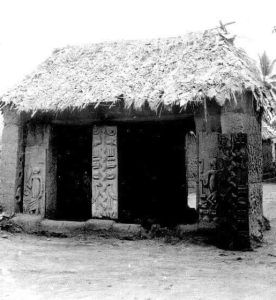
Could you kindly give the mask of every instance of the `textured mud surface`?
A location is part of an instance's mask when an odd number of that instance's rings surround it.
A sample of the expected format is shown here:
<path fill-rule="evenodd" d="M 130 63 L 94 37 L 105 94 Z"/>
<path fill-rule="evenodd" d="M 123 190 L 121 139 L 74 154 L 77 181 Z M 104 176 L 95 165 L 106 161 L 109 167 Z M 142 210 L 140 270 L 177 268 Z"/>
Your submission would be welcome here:
<path fill-rule="evenodd" d="M 264 184 L 264 212 L 271 222 L 271 230 L 265 234 L 265 243 L 262 247 L 250 252 L 225 251 L 212 246 L 203 239 L 199 237 L 180 242 L 173 239 L 169 241 L 159 240 L 149 240 L 133 241 L 99 238 L 51 238 L 0 232 L 0 299 L 135 299 L 276 299 L 276 184 Z"/>

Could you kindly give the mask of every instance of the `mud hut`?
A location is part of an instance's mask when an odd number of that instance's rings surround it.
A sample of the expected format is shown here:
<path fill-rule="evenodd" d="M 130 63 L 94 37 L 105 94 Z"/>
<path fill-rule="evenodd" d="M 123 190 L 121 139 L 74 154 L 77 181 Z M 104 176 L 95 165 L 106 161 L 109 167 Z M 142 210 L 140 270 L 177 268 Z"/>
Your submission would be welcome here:
<path fill-rule="evenodd" d="M 275 155 L 276 134 L 276 130 L 267 122 L 263 121 L 262 124 L 262 137 L 263 157 L 263 179 L 265 180 L 274 178 L 276 174 Z"/>
<path fill-rule="evenodd" d="M 66 220 L 109 219 L 127 223 L 142 223 L 144 218 L 150 218 L 159 223 L 171 226 L 191 222 L 187 204 L 188 174 L 196 174 L 197 212 L 197 222 L 217 223 L 219 230 L 229 245 L 251 246 L 251 242 L 262 239 L 262 153 L 261 118 L 264 108 L 270 107 L 271 97 L 263 85 L 254 62 L 240 49 L 234 47 L 232 38 L 216 29 L 180 37 L 141 41 L 129 41 L 111 42 L 82 46 L 70 46 L 55 50 L 50 57 L 20 83 L 1 97 L 4 122 L 1 170 L 0 205 L 7 213 L 35 214 L 47 219 Z M 192 147 L 187 136 L 193 132 L 195 137 Z"/>

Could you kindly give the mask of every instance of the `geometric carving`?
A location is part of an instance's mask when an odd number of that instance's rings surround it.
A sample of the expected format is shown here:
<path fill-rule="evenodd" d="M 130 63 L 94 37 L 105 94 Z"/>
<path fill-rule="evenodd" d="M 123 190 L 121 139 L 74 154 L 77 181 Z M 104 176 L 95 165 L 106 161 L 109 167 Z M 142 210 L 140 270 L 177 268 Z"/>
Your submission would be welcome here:
<path fill-rule="evenodd" d="M 15 199 L 17 211 L 22 211 L 23 203 L 23 192 L 22 194 L 23 186 L 23 177 L 24 163 L 24 159 L 23 150 L 22 152 L 19 156 L 19 160 L 17 168 L 16 184 Z"/>
<path fill-rule="evenodd" d="M 118 167 L 117 144 L 117 126 L 93 126 L 92 153 L 92 217 L 116 219 L 118 218 Z"/>
<path fill-rule="evenodd" d="M 24 183 L 23 206 L 23 212 L 30 214 L 40 214 L 44 217 L 45 209 L 45 178 L 46 156 L 46 152 L 44 148 L 37 146 L 33 146 L 29 147 L 26 147 L 25 156 L 25 166 Z"/>
<path fill-rule="evenodd" d="M 248 179 L 248 158 L 247 135 L 242 133 L 228 135 L 224 134 L 220 135 L 219 140 L 219 151 L 217 159 L 217 164 L 220 170 L 219 175 L 219 181 L 217 195 L 217 214 L 220 231 L 220 236 L 219 240 L 222 246 L 231 249 L 240 248 L 248 248 L 250 244 L 249 237 L 249 202 Z"/>

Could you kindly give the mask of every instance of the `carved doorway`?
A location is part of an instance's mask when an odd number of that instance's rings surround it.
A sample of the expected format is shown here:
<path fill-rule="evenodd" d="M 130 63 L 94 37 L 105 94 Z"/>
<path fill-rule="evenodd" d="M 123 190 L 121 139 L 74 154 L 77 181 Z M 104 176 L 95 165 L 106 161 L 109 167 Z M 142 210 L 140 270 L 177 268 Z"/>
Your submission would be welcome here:
<path fill-rule="evenodd" d="M 56 139 L 57 159 L 57 215 L 59 219 L 70 220 L 85 220 L 91 218 L 91 198 L 92 194 L 91 189 L 91 165 L 92 161 L 91 157 L 92 149 L 92 128 L 87 126 L 57 126 L 55 135 Z"/>
<path fill-rule="evenodd" d="M 189 122 L 177 121 L 166 121 L 162 122 L 150 122 L 121 124 L 118 128 L 119 177 L 119 218 L 121 222 L 132 223 L 139 223 L 143 224 L 149 220 L 154 223 L 158 223 L 167 226 L 174 225 L 182 222 L 187 205 L 187 192 L 185 162 L 185 134 L 189 129 L 191 125 Z"/>

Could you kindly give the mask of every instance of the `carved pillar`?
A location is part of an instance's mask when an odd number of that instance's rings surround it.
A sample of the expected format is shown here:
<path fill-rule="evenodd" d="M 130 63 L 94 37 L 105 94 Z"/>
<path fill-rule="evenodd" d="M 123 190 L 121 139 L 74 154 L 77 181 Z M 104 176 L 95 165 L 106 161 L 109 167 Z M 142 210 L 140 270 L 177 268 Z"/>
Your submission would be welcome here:
<path fill-rule="evenodd" d="M 197 174 L 197 157 L 196 152 L 197 154 L 197 149 L 196 136 L 191 134 L 187 133 L 185 137 L 185 154 L 186 172 L 186 176 L 188 188 L 188 193 L 190 193 L 195 192 L 196 188 Z"/>
<path fill-rule="evenodd" d="M 25 152 L 24 183 L 23 209 L 23 213 L 40 215 L 43 217 L 53 217 L 55 213 L 56 199 L 56 164 L 52 164 L 55 162 L 51 146 L 50 148 L 51 127 L 48 125 L 42 125 L 35 123 L 34 124 L 27 126 L 27 134 Z"/>
<path fill-rule="evenodd" d="M 57 215 L 57 150 L 56 148 L 57 142 L 54 128 L 51 126 L 47 126 L 47 137 L 46 160 L 46 172 L 45 177 L 46 175 L 45 181 L 46 179 L 45 186 L 46 197 L 45 210 L 45 218 L 55 219 Z"/>
<path fill-rule="evenodd" d="M 25 162 L 24 185 L 23 212 L 30 214 L 41 214 L 43 217 L 45 214 L 45 185 L 46 153 L 46 149 L 40 146 L 27 146 L 25 152 Z"/>
<path fill-rule="evenodd" d="M 236 96 L 238 100 L 238 107 L 233 107 L 229 105 L 224 107 L 221 116 L 222 133 L 228 134 L 231 133 L 246 133 L 247 135 L 248 170 L 248 207 L 249 233 L 251 245 L 255 241 L 262 241 L 262 235 L 263 214 L 262 201 L 262 149 L 261 126 L 261 116 L 256 111 L 254 105 L 254 101 L 251 94 L 247 93 L 240 96 Z"/>
<path fill-rule="evenodd" d="M 248 140 L 247 134 L 241 133 L 235 134 L 221 134 L 219 137 L 219 151 L 216 163 L 216 175 L 215 173 L 217 187 L 216 192 L 216 206 L 219 229 L 219 238 L 218 240 L 221 246 L 230 249 L 241 249 L 250 247 L 249 222 L 249 210 L 248 161 L 248 150 L 247 152 Z"/>
<path fill-rule="evenodd" d="M 12 214 L 19 211 L 20 209 L 22 198 L 22 190 L 23 168 L 23 123 L 22 118 L 15 111 L 7 110 L 4 113 L 4 126 L 2 136 L 2 153 L 0 169 L 0 205 L 2 210 L 8 214 Z"/>
<path fill-rule="evenodd" d="M 195 117 L 197 144 L 197 162 L 198 166 L 197 183 L 197 202 L 200 222 L 212 222 L 216 221 L 216 204 L 215 189 L 212 175 L 215 171 L 216 165 L 216 159 L 218 155 L 218 137 L 221 131 L 219 114 L 220 116 L 220 107 L 215 103 L 209 103 L 207 109 L 208 109 L 205 113 L 202 109 Z"/>
<path fill-rule="evenodd" d="M 215 132 L 202 132 L 198 134 L 199 142 L 199 158 L 198 162 L 199 166 L 199 178 L 198 187 L 199 189 L 198 194 L 199 198 L 198 201 L 199 217 L 200 221 L 211 222 L 216 220 L 216 185 L 213 174 L 215 173 L 216 169 L 216 161 L 218 154 L 218 141 L 219 133 Z"/>
<path fill-rule="evenodd" d="M 117 126 L 94 126 L 93 129 L 92 152 L 92 217 L 116 219 L 118 218 L 118 170 L 117 147 Z"/>
<path fill-rule="evenodd" d="M 262 235 L 263 214 L 262 207 L 262 145 L 260 115 L 256 112 L 251 94 L 245 94 L 235 97 L 239 100 L 234 104 L 229 103 L 217 110 L 214 105 L 208 104 L 207 111 L 198 115 L 195 117 L 198 142 L 198 180 L 197 184 L 200 221 L 214 221 L 221 226 L 220 228 L 224 243 L 228 248 L 233 247 L 245 248 L 253 245 L 254 241 L 262 241 Z M 228 211 L 220 204 L 225 200 L 228 204 Z M 243 174 L 241 178 L 239 174 Z"/>

